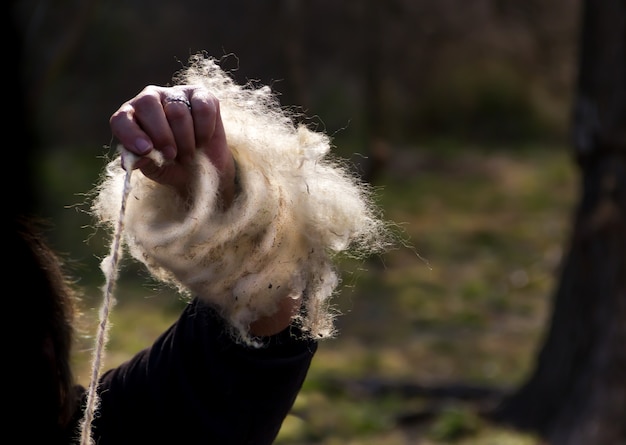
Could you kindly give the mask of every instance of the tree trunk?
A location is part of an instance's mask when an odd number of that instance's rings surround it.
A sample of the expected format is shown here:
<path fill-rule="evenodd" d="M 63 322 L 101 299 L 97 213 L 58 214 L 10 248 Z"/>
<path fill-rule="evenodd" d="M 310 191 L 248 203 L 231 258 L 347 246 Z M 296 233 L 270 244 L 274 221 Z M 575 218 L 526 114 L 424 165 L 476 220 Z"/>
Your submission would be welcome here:
<path fill-rule="evenodd" d="M 498 408 L 495 418 L 523 429 L 539 432 L 553 445 L 626 445 L 626 3 L 622 0 L 584 0 L 577 98 L 574 111 L 573 134 L 574 153 L 580 169 L 581 198 L 574 218 L 573 231 L 555 296 L 551 323 L 534 371 L 528 380 Z"/>

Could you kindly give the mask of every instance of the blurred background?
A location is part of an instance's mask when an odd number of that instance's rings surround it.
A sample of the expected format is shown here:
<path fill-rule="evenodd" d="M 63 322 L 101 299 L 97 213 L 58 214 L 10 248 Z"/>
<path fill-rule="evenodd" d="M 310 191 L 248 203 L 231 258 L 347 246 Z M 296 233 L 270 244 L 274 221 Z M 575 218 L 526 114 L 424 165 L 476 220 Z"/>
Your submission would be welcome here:
<path fill-rule="evenodd" d="M 569 136 L 576 85 L 581 21 L 580 0 L 388 0 L 335 1 L 267 0 L 263 1 L 131 0 L 25 0 L 16 3 L 14 12 L 26 53 L 19 67 L 4 61 L 22 74 L 28 111 L 38 147 L 33 163 L 38 211 L 53 223 L 49 236 L 85 289 L 86 318 L 93 317 L 100 300 L 98 259 L 107 254 L 108 236 L 93 229 L 87 213 L 89 192 L 97 180 L 112 142 L 107 119 L 118 107 L 148 84 L 166 85 L 192 54 L 202 51 L 216 58 L 239 81 L 271 85 L 283 105 L 308 115 L 307 123 L 332 135 L 337 155 L 349 159 L 358 175 L 376 187 L 378 200 L 388 218 L 399 224 L 408 243 L 386 255 L 359 263 L 345 260 L 341 291 L 336 298 L 339 337 L 323 342 L 303 390 L 276 443 L 285 444 L 539 444 L 544 439 L 531 430 L 513 429 L 482 414 L 496 406 L 503 394 L 520 386 L 530 374 L 547 325 L 557 273 L 569 235 L 579 184 Z M 138 266 L 129 261 L 124 264 L 107 359 L 113 366 L 152 341 L 175 317 L 183 303 L 172 291 L 156 286 Z M 77 351 L 76 364 L 80 376 L 89 357 L 91 334 L 86 332 Z"/>
<path fill-rule="evenodd" d="M 81 226 L 74 212 L 63 211 L 63 206 L 77 204 L 76 194 L 87 191 L 94 182 L 111 139 L 107 118 L 124 102 L 148 84 L 166 85 L 192 54 L 202 51 L 222 61 L 222 65 L 240 82 L 252 81 L 273 87 L 285 107 L 295 107 L 310 117 L 310 124 L 334 137 L 337 154 L 350 158 L 368 181 L 383 185 L 384 176 L 411 178 L 430 171 L 428 157 L 452 150 L 462 157 L 478 150 L 496 155 L 502 148 L 519 150 L 540 144 L 549 144 L 549 152 L 567 145 L 576 65 L 580 5 L 574 0 L 530 1 L 501 0 L 461 1 L 350 1 L 341 3 L 320 0 L 313 3 L 296 0 L 236 1 L 69 1 L 23 0 L 16 3 L 15 12 L 24 43 L 25 59 L 21 67 L 29 112 L 41 152 L 39 158 L 49 158 L 38 174 L 40 205 L 61 224 Z M 75 234 L 61 242 L 73 244 Z M 83 249 L 71 249 L 74 255 L 82 255 Z"/>

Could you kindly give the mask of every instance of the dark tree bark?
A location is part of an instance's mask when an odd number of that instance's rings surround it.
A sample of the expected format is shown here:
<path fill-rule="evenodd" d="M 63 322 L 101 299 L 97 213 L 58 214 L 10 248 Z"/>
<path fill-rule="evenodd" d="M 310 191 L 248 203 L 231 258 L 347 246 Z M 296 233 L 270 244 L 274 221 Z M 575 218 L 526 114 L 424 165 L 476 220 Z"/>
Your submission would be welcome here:
<path fill-rule="evenodd" d="M 572 235 L 556 291 L 551 322 L 534 370 L 527 381 L 499 407 L 494 418 L 518 427 L 539 432 L 553 445 L 626 445 L 626 3 L 622 0 L 584 0 L 580 48 L 579 73 L 573 123 L 573 148 L 580 174 L 581 198 L 574 217 Z"/>

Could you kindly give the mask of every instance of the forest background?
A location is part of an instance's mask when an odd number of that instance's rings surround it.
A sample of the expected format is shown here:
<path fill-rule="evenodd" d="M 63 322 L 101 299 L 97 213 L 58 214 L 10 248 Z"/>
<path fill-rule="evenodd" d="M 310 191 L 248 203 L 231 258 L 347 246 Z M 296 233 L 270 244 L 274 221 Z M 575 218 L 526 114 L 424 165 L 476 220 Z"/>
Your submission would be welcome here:
<path fill-rule="evenodd" d="M 105 255 L 109 238 L 93 229 L 83 209 L 112 145 L 107 119 L 116 108 L 148 84 L 167 84 L 191 55 L 201 50 L 220 60 L 238 81 L 271 85 L 285 107 L 294 107 L 309 117 L 306 122 L 332 135 L 337 154 L 352 161 L 356 172 L 374 185 L 387 217 L 401 224 L 410 245 L 361 264 L 346 263 L 341 292 L 337 297 L 339 337 L 322 344 L 306 384 L 277 441 L 284 444 L 412 444 L 416 443 L 537 444 L 540 438 L 486 421 L 480 414 L 528 376 L 546 327 L 555 279 L 569 231 L 578 184 L 569 139 L 580 33 L 580 2 L 572 0 L 456 0 L 328 1 L 272 0 L 264 1 L 24 1 L 18 3 L 15 13 L 24 36 L 26 56 L 22 67 L 28 103 L 40 149 L 34 164 L 40 213 L 53 221 L 50 237 L 84 287 L 87 317 L 94 317 L 100 300 L 98 258 Z M 170 290 L 157 287 L 138 266 L 129 262 L 124 265 L 107 360 L 112 366 L 147 344 L 171 322 L 183 303 Z M 88 334 L 81 341 L 76 359 L 79 377 L 85 378 L 91 340 Z"/>

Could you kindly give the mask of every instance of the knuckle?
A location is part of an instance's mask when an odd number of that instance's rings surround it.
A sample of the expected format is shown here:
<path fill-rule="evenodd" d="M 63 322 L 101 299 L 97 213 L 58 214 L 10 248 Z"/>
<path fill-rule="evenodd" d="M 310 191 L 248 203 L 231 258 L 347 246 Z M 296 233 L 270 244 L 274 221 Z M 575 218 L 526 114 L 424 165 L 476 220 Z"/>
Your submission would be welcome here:
<path fill-rule="evenodd" d="M 158 94 L 139 94 L 132 102 L 132 107 L 136 110 L 140 112 L 148 109 L 158 104 L 160 105 L 160 100 Z"/>
<path fill-rule="evenodd" d="M 117 125 L 121 124 L 129 119 L 133 109 L 132 105 L 128 102 L 124 104 L 110 116 L 109 123 L 112 125 Z"/>
<path fill-rule="evenodd" d="M 192 97 L 191 102 L 194 113 L 198 113 L 207 116 L 215 114 L 219 108 L 219 101 L 215 96 L 211 95 L 205 95 L 198 97 L 196 96 Z"/>

